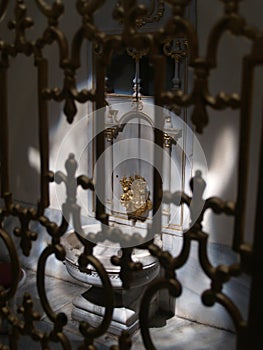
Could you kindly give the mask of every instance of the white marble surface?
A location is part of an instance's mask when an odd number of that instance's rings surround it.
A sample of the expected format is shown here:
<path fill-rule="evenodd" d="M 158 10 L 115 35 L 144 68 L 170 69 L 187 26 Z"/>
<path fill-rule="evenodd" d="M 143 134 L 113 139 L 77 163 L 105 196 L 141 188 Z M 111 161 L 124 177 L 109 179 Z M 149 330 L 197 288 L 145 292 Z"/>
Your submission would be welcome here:
<path fill-rule="evenodd" d="M 174 317 L 167 320 L 160 315 L 153 318 L 150 331 L 157 350 L 218 350 L 225 349 L 230 350 L 235 349 L 235 334 L 231 332 L 222 330 L 187 320 L 178 317 Z M 71 320 L 72 303 L 72 299 L 86 289 L 74 284 L 51 277 L 46 277 L 46 287 L 49 299 L 52 306 L 56 312 L 64 312 L 68 317 L 68 323 L 64 329 L 71 342 L 73 350 L 77 349 L 83 339 L 78 330 L 78 322 Z M 24 292 L 30 292 L 36 304 L 36 307 L 42 314 L 41 320 L 36 323 L 36 327 L 43 331 L 50 331 L 52 328 L 52 324 L 44 313 L 40 311 L 41 308 L 37 294 L 35 283 L 35 273 L 31 271 L 27 271 L 27 279 L 25 285 L 17 292 L 17 302 L 21 303 L 21 297 Z M 109 349 L 111 345 L 117 345 L 117 338 L 111 335 L 106 335 L 98 339 L 96 343 L 98 350 L 104 350 Z M 41 348 L 39 344 L 26 337 L 22 337 L 19 344 L 19 349 L 25 349 L 36 350 Z M 133 336 L 133 345 L 132 350 L 145 350 L 139 330 Z M 1 343 L 7 344 L 7 336 L 0 335 Z M 62 348 L 57 344 L 51 342 L 51 348 L 56 350 Z"/>
<path fill-rule="evenodd" d="M 37 241 L 32 242 L 32 248 L 29 257 L 26 257 L 22 254 L 20 246 L 20 238 L 14 238 L 14 242 L 19 255 L 20 261 L 22 266 L 28 269 L 35 271 L 37 270 L 37 265 L 39 256 L 51 241 L 51 237 L 49 235 L 40 223 L 36 222 L 32 222 L 30 225 L 31 230 L 38 233 Z M 47 276 L 55 276 L 61 279 L 75 283 L 82 283 L 73 279 L 69 274 L 66 269 L 65 265 L 59 261 L 53 255 L 48 258 L 45 271 Z M 50 220 L 55 222 L 60 223 L 62 219 L 62 214 L 61 210 L 53 209 L 46 209 L 45 214 Z M 12 233 L 15 227 L 20 227 L 20 224 L 17 218 L 13 217 L 8 217 L 4 223 L 4 227 L 8 232 Z M 87 218 L 82 216 L 81 219 L 83 225 L 88 224 L 92 224 L 97 221 L 92 218 L 87 219 Z M 0 257 L 8 259 L 8 254 L 6 249 L 0 244 Z M 69 225 L 69 230 L 73 229 Z"/>
<path fill-rule="evenodd" d="M 211 281 L 201 268 L 198 256 L 198 247 L 197 242 L 192 242 L 191 247 L 190 254 L 188 259 L 184 266 L 177 271 L 177 277 L 183 287 L 182 293 L 180 297 L 176 299 L 175 312 L 177 316 L 201 323 L 229 330 L 234 331 L 234 326 L 232 320 L 227 312 L 221 305 L 217 304 L 212 307 L 207 307 L 202 304 L 201 295 L 205 290 L 210 288 Z M 236 304 L 245 320 L 247 316 L 249 298 L 250 282 L 248 275 L 243 275 L 237 278 L 233 278 L 223 286 L 223 292 Z M 208 243 L 208 256 L 212 265 L 215 267 L 219 265 L 230 265 L 238 262 L 238 255 L 233 252 L 229 247 L 221 244 L 212 243 Z M 183 238 L 173 235 L 163 235 L 163 249 L 169 251 L 175 257 L 180 254 Z"/>
<path fill-rule="evenodd" d="M 178 278 L 183 286 L 183 293 L 176 301 L 176 307 L 173 299 L 169 300 L 167 294 L 162 293 L 161 302 L 164 309 L 169 304 L 177 316 L 201 323 L 207 324 L 229 330 L 233 330 L 233 324 L 227 312 L 219 305 L 209 308 L 203 305 L 200 297 L 203 291 L 210 287 L 210 281 L 206 276 L 200 267 L 197 252 L 197 244 L 193 242 L 190 256 L 184 267 L 178 270 Z M 234 278 L 224 285 L 224 292 L 236 303 L 245 319 L 247 314 L 249 295 L 249 288 L 250 282 L 247 276 L 241 276 L 241 278 Z M 32 228 L 39 233 L 38 241 L 33 243 L 32 254 L 28 258 L 21 255 L 21 261 L 23 266 L 32 270 L 36 271 L 37 265 L 37 259 L 50 240 L 50 238 L 39 223 L 33 223 Z M 213 243 L 208 243 L 208 254 L 212 264 L 216 266 L 221 264 L 225 264 L 229 265 L 238 261 L 237 255 L 231 251 L 229 247 L 219 244 Z M 53 256 L 48 259 L 46 270 L 46 274 L 50 276 L 55 276 L 68 282 L 77 283 L 68 273 L 64 264 L 56 260 Z M 182 243 L 182 237 L 167 234 L 163 236 L 163 250 L 169 250 L 173 256 L 177 256 L 180 251 Z M 59 222 L 61 218 L 61 212 L 56 210 L 47 210 L 47 215 L 53 220 Z M 15 220 L 8 219 L 5 224 L 9 233 L 18 224 Z M 15 239 L 18 251 L 20 251 L 19 244 L 19 239 Z M 3 253 L 0 245 L 0 255 L 3 256 Z M 78 291 L 77 295 L 81 295 Z"/>

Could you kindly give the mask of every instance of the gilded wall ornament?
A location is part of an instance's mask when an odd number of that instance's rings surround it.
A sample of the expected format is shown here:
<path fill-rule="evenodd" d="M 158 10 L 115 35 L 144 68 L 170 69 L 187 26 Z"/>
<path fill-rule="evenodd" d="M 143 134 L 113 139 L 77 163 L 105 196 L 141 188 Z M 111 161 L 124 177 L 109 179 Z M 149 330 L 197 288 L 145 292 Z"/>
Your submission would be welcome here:
<path fill-rule="evenodd" d="M 126 208 L 128 219 L 133 221 L 134 225 L 138 219 L 143 222 L 147 219 L 149 209 L 150 211 L 152 207 L 152 203 L 149 197 L 149 191 L 147 188 L 147 184 L 146 179 L 139 175 L 129 176 L 129 179 L 125 176 L 119 181 L 122 186 L 123 192 L 120 199 L 122 205 Z"/>

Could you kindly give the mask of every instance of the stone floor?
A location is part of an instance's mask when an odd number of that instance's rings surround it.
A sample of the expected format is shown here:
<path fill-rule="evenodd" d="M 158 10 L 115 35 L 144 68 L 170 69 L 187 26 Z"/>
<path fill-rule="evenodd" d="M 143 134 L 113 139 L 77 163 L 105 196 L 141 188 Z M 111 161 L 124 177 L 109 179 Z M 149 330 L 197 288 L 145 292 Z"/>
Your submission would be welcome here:
<path fill-rule="evenodd" d="M 223 349 L 230 350 L 235 349 L 235 334 L 227 331 L 189 321 L 175 316 L 166 321 L 160 314 L 153 320 L 153 324 L 150 330 L 152 338 L 156 348 L 162 350 L 219 350 Z M 87 289 L 83 286 L 78 285 L 65 281 L 59 280 L 53 277 L 46 277 L 46 288 L 48 297 L 51 305 L 56 312 L 63 312 L 67 314 L 69 320 L 65 330 L 72 344 L 72 349 L 77 349 L 82 342 L 82 338 L 78 330 L 78 324 L 71 319 L 72 299 Z M 46 315 L 42 312 L 36 288 L 36 277 L 35 273 L 31 271 L 27 271 L 27 277 L 25 285 L 17 292 L 17 305 L 21 304 L 23 292 L 29 292 L 34 299 L 35 307 L 41 314 L 41 319 L 37 324 L 37 328 L 43 331 L 47 331 L 51 329 L 52 325 Z M 117 344 L 117 337 L 108 334 L 97 340 L 96 346 L 100 350 L 104 350 L 109 349 L 111 345 Z M 30 350 L 41 349 L 40 345 L 27 337 L 22 337 L 19 343 L 19 349 L 23 350 L 26 349 Z M 139 330 L 133 336 L 133 343 L 132 350 L 145 350 Z M 6 335 L 0 335 L 1 343 L 8 344 L 8 340 Z M 52 343 L 51 349 L 61 349 L 60 345 Z"/>

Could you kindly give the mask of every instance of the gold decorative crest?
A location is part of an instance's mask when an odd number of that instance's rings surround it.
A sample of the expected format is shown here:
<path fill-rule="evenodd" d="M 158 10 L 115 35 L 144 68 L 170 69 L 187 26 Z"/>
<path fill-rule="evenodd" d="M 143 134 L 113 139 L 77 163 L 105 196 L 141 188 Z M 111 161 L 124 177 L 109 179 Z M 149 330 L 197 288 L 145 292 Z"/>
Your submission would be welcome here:
<path fill-rule="evenodd" d="M 148 211 L 152 209 L 152 203 L 149 197 L 149 191 L 147 188 L 147 184 L 146 179 L 139 175 L 126 177 L 125 175 L 120 181 L 121 186 L 122 185 L 123 192 L 120 198 L 121 203 L 126 209 L 129 220 L 133 220 L 134 224 L 138 220 L 145 221 L 148 215 Z"/>

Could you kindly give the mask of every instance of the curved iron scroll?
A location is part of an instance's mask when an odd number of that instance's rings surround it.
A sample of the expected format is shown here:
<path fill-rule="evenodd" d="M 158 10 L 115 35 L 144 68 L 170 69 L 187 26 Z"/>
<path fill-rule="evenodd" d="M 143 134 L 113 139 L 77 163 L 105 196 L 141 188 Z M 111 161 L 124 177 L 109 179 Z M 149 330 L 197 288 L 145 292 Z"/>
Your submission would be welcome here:
<path fill-rule="evenodd" d="M 63 111 L 68 123 L 73 123 L 78 110 L 77 103 L 86 104 L 90 102 L 95 104 L 97 110 L 105 106 L 105 73 L 112 53 L 129 49 L 146 52 L 153 63 L 155 71 L 155 104 L 165 106 L 193 107 L 192 122 L 197 133 L 202 133 L 209 122 L 208 107 L 220 111 L 230 108 L 240 110 L 240 135 L 238 177 L 238 194 L 236 202 L 226 202 L 218 197 L 203 199 L 204 182 L 199 172 L 191 181 L 192 195 L 184 193 L 164 193 L 164 201 L 178 206 L 185 205 L 189 207 L 190 213 L 194 214 L 193 202 L 199 201 L 204 204 L 203 210 L 188 231 L 184 233 L 182 248 L 178 256 L 173 256 L 153 244 L 150 226 L 147 243 L 142 243 L 135 232 L 132 239 L 138 249 L 148 249 L 158 260 L 164 271 L 164 275 L 147 288 L 142 300 L 140 312 L 140 327 L 146 349 L 156 349 L 149 335 L 148 308 L 152 296 L 165 287 L 173 297 L 178 298 L 183 288 L 176 275 L 176 270 L 187 263 L 192 242 L 197 241 L 200 265 L 211 282 L 210 288 L 204 291 L 200 297 L 203 303 L 210 307 L 217 303 L 221 304 L 233 319 L 237 333 L 237 350 L 262 349 L 262 333 L 258 323 L 258 315 L 262 314 L 262 297 L 256 291 L 262 283 L 262 251 L 263 247 L 261 231 L 262 225 L 262 215 L 257 215 L 254 246 L 247 244 L 244 238 L 244 220 L 247 201 L 246 195 L 248 179 L 247 170 L 249 163 L 249 147 L 250 141 L 252 85 L 255 68 L 263 63 L 263 35 L 261 31 L 249 25 L 239 12 L 239 0 L 221 0 L 224 9 L 222 16 L 212 28 L 208 40 L 205 58 L 200 56 L 198 36 L 194 25 L 183 15 L 191 0 L 167 0 L 158 2 L 161 7 L 153 21 L 162 17 L 164 5 L 172 9 L 169 18 L 162 18 L 162 24 L 156 31 L 142 32 L 138 27 L 143 24 L 144 9 L 134 0 L 122 0 L 113 15 L 116 23 L 123 22 L 119 34 L 113 35 L 105 33 L 98 28 L 94 19 L 96 12 L 102 10 L 106 0 L 75 0 L 79 23 L 72 29 L 73 37 L 71 41 L 62 29 L 61 22 L 67 3 L 60 0 L 48 1 L 36 0 L 35 4 L 47 23 L 36 40 L 29 40 L 27 33 L 34 28 L 34 19 L 28 15 L 27 0 L 12 1 L 2 0 L 0 4 L 0 20 L 2 26 L 6 9 L 12 19 L 7 24 L 14 37 L 7 39 L 0 34 L 0 126 L 1 182 L 0 237 L 9 252 L 12 268 L 12 286 L 7 290 L 0 286 L 0 317 L 8 322 L 10 327 L 9 348 L 0 343 L 0 349 L 17 349 L 19 338 L 27 336 L 38 342 L 42 349 L 49 349 L 52 342 L 59 342 L 64 350 L 73 348 L 65 332 L 68 320 L 64 313 L 56 313 L 50 305 L 45 288 L 45 267 L 48 258 L 53 255 L 59 262 L 65 258 L 65 250 L 60 240 L 67 233 L 69 218 L 73 218 L 74 229 L 85 250 L 79 259 L 79 269 L 86 273 L 88 264 L 94 265 L 102 281 L 106 298 L 106 310 L 101 326 L 91 330 L 87 324 L 80 324 L 80 333 L 84 339 L 80 349 L 96 349 L 95 340 L 106 332 L 111 320 L 114 306 L 112 288 L 104 266 L 93 254 L 94 245 L 77 233 L 82 231 L 81 209 L 77 202 L 77 188 L 94 191 L 94 179 L 90 179 L 84 174 L 76 176 L 77 163 L 71 152 L 66 164 L 67 175 L 60 171 L 54 174 L 50 168 L 49 139 L 50 135 L 48 107 L 50 103 L 64 103 Z M 40 157 L 40 198 L 36 206 L 15 203 L 10 186 L 9 159 L 8 73 L 12 68 L 12 61 L 21 55 L 33 59 L 38 77 L 36 87 L 38 98 L 38 130 Z M 41 332 L 37 327 L 40 317 L 35 311 L 31 296 L 26 293 L 18 310 L 19 316 L 10 307 L 11 298 L 15 295 L 19 277 L 19 259 L 12 234 L 4 229 L 4 220 L 10 217 L 18 219 L 20 227 L 14 229 L 14 235 L 19 239 L 23 255 L 30 256 L 33 245 L 37 244 L 38 234 L 31 230 L 30 223 L 39 222 L 51 240 L 38 256 L 37 285 L 42 305 L 54 328 L 49 332 Z M 241 95 L 219 92 L 214 97 L 209 90 L 209 75 L 217 65 L 218 47 L 226 32 L 249 39 L 252 44 L 251 52 L 243 59 Z M 207 245 L 209 234 L 203 231 L 202 222 L 206 210 L 211 210 L 216 214 L 226 214 L 234 217 L 233 250 L 240 254 L 241 260 L 239 264 L 228 266 L 223 265 L 213 266 L 208 258 Z M 189 44 L 189 64 L 195 74 L 191 91 L 174 90 L 169 92 L 164 89 L 165 57 L 160 47 L 182 35 Z M 223 284 L 245 271 L 252 276 L 251 306 L 248 320 L 243 319 L 237 306 L 223 291 Z M 85 62 L 81 62 L 81 50 L 87 42 L 102 49 L 95 59 L 96 86 L 94 90 L 78 89 L 76 75 Z M 49 205 L 50 181 L 59 184 L 64 183 L 67 190 L 67 198 L 62 208 L 63 217 L 60 224 L 49 219 L 44 212 Z M 122 257 L 112 257 L 112 263 L 120 267 L 120 275 L 125 289 L 129 287 L 135 272 L 142 268 L 141 264 L 132 262 L 132 248 L 122 249 Z M 46 55 L 46 48 L 51 45 L 57 46 L 59 58 L 58 70 L 62 76 L 63 84 L 61 88 L 50 86 L 48 78 L 51 63 Z M 161 201 L 162 191 L 160 178 L 154 173 L 153 209 L 156 213 Z M 111 350 L 129 350 L 132 345 L 131 337 L 125 331 L 119 338 L 118 344 Z M 97 198 L 96 207 L 96 218 L 107 226 L 109 220 L 103 205 Z M 163 148 L 164 134 L 157 131 L 162 129 L 163 121 L 160 117 L 154 136 L 156 144 Z M 96 139 L 96 159 L 104 152 L 104 136 L 102 132 Z M 109 228 L 107 232 L 116 242 L 122 233 L 121 230 Z M 114 137 L 121 129 L 107 130 L 107 135 Z M 153 228 L 160 230 L 160 216 L 156 217 Z M 105 232 L 99 232 L 98 241 L 105 241 Z M 99 117 L 97 130 L 103 130 L 103 122 Z M 262 192 L 258 193 L 258 206 L 262 205 Z M 99 176 L 105 177 L 105 168 Z M 16 96 L 11 96 L 13 102 Z"/>

